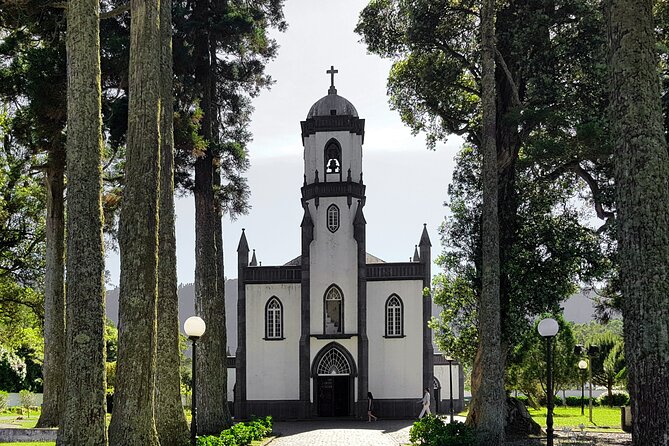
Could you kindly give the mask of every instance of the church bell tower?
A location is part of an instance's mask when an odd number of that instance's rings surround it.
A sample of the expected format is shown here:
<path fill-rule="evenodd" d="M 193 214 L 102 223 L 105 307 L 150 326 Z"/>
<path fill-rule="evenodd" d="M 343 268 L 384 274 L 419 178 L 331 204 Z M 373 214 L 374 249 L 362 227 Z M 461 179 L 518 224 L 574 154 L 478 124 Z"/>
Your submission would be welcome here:
<path fill-rule="evenodd" d="M 362 164 L 362 145 L 364 141 L 364 119 L 360 119 L 353 104 L 338 94 L 334 84 L 334 76 L 338 71 L 331 67 L 327 72 L 332 78 L 327 95 L 315 102 L 301 123 L 304 165 L 304 183 L 301 189 L 304 214 L 302 222 L 302 328 L 300 344 L 300 396 L 306 403 L 310 394 L 310 365 L 315 355 L 329 343 L 335 343 L 348 351 L 357 364 L 357 386 L 351 381 L 351 389 L 357 388 L 358 392 L 354 399 L 359 402 L 366 399 L 367 384 L 366 284 L 365 220 L 363 210 L 365 199 Z"/>

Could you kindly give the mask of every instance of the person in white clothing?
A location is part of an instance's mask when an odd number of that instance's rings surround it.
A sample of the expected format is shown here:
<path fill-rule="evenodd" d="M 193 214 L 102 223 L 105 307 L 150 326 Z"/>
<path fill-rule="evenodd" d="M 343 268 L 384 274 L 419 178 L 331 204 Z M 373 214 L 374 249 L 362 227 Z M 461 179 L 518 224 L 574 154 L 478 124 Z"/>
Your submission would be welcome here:
<path fill-rule="evenodd" d="M 430 407 L 430 400 L 431 398 L 428 387 L 424 389 L 425 392 L 423 397 L 418 403 L 422 403 L 422 409 L 420 413 L 418 419 L 422 418 L 425 414 L 431 414 Z"/>

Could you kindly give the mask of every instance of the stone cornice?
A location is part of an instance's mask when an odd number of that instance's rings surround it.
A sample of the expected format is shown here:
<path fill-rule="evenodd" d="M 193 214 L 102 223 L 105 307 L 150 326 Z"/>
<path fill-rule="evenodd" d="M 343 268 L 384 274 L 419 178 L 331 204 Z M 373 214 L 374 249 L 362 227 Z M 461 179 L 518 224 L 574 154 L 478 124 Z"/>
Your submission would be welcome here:
<path fill-rule="evenodd" d="M 337 131 L 348 131 L 362 136 L 364 144 L 364 132 L 365 120 L 360 118 L 348 115 L 332 115 L 330 116 L 316 116 L 301 122 L 302 136 L 303 143 L 305 138 L 318 132 Z"/>

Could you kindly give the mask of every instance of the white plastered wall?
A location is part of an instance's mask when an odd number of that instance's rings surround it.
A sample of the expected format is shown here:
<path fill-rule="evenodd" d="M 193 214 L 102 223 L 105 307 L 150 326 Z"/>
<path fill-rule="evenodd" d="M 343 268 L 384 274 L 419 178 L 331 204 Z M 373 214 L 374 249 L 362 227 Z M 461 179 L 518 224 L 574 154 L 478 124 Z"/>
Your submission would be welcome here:
<path fill-rule="evenodd" d="M 443 401 L 449 399 L 450 390 L 449 377 L 449 365 L 434 365 L 434 377 L 439 381 L 441 388 L 440 396 Z M 456 400 L 460 397 L 459 392 L 459 366 L 455 363 L 451 365 L 452 371 L 452 377 L 453 399 Z"/>
<path fill-rule="evenodd" d="M 368 388 L 376 398 L 383 399 L 420 398 L 422 393 L 423 353 L 423 323 L 422 280 L 408 280 L 406 281 L 375 281 L 367 283 L 367 332 L 369 343 L 369 379 Z M 396 294 L 402 299 L 404 312 L 404 338 L 385 338 L 385 303 L 390 294 Z"/>
<path fill-rule="evenodd" d="M 311 307 L 310 322 L 311 334 L 323 334 L 324 312 L 324 295 L 329 286 L 334 283 L 342 290 L 344 301 L 344 334 L 357 334 L 357 243 L 353 237 L 353 221 L 358 204 L 355 200 L 349 209 L 346 197 L 322 197 L 318 209 L 315 208 L 314 200 L 310 200 L 309 208 L 314 226 L 314 239 L 310 246 L 310 303 Z M 340 211 L 340 225 L 338 230 L 333 233 L 329 231 L 326 225 L 326 217 L 327 209 L 330 204 L 336 204 Z"/>
<path fill-rule="evenodd" d="M 346 131 L 332 131 L 330 132 L 318 132 L 304 139 L 304 154 L 303 154 L 306 178 L 309 185 L 315 181 L 315 171 L 319 170 L 319 180 L 324 182 L 324 154 L 325 146 L 329 140 L 333 138 L 338 141 L 342 149 L 342 181 L 346 181 L 349 168 L 351 172 L 352 181 L 358 182 L 362 171 L 362 136 Z"/>
<path fill-rule="evenodd" d="M 246 285 L 246 344 L 247 400 L 299 400 L 299 369 L 300 305 L 300 284 L 264 284 L 262 285 Z M 265 340 L 265 304 L 272 296 L 276 296 L 283 304 L 283 340 Z"/>

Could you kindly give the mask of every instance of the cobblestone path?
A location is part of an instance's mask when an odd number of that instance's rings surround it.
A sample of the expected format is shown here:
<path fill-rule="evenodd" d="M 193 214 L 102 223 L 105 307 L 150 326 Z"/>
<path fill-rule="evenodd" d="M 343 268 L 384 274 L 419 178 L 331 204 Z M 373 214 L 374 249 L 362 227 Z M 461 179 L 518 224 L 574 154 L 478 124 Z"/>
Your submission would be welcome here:
<path fill-rule="evenodd" d="M 274 424 L 273 430 L 281 435 L 269 443 L 269 446 L 397 446 L 409 443 L 409 430 L 414 420 L 385 420 L 369 423 L 365 421 L 341 420 L 319 421 L 278 422 Z"/>

